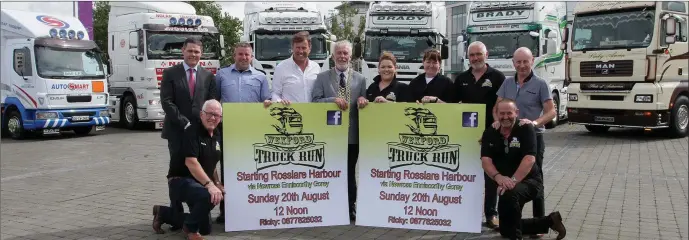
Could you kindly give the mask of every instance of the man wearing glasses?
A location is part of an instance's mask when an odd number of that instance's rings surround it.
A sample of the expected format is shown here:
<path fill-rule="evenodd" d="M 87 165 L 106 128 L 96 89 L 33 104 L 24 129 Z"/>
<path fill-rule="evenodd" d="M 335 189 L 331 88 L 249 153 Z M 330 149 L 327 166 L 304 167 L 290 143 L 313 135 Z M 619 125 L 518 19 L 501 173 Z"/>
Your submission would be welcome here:
<path fill-rule="evenodd" d="M 153 229 L 158 233 L 163 233 L 161 225 L 165 223 L 175 226 L 181 226 L 188 239 L 203 239 L 199 233 L 206 234 L 210 233 L 208 221 L 210 211 L 223 200 L 224 188 L 220 181 L 216 167 L 222 152 L 218 143 L 219 136 L 217 127 L 222 117 L 222 106 L 217 100 L 211 99 L 203 104 L 200 115 L 201 124 L 190 127 L 185 133 L 185 138 L 182 142 L 181 155 L 173 158 L 170 164 L 168 175 L 169 194 L 171 202 L 186 202 L 190 210 L 189 215 L 167 206 L 157 205 L 153 206 Z"/>
<path fill-rule="evenodd" d="M 536 147 L 536 134 L 535 127 L 531 124 L 519 124 L 517 120 L 519 113 L 515 101 L 508 99 L 502 99 L 496 104 L 497 119 L 500 125 L 498 129 L 488 128 L 483 132 L 481 147 L 481 160 L 484 171 L 490 178 L 484 181 L 493 181 L 497 184 L 500 197 L 498 204 L 498 212 L 501 217 L 499 232 L 502 236 L 511 239 L 523 239 L 522 235 L 546 234 L 549 228 L 559 233 L 557 239 L 563 239 L 567 233 L 559 212 L 553 212 L 547 216 L 522 219 L 522 209 L 525 203 L 543 195 L 543 179 L 542 174 L 535 163 Z"/>

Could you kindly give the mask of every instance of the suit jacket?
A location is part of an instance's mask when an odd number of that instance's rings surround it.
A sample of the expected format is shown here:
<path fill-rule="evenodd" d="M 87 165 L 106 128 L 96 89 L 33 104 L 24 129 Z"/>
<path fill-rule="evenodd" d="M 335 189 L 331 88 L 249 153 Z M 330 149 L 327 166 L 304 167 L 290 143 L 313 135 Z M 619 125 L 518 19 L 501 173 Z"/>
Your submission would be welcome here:
<path fill-rule="evenodd" d="M 189 122 L 193 125 L 197 124 L 201 124 L 200 117 L 200 112 L 205 101 L 212 99 L 216 99 L 216 86 L 215 77 L 212 73 L 200 66 L 197 68 L 194 95 L 190 96 L 188 84 L 187 74 L 182 63 L 168 68 L 163 71 L 160 95 L 163 109 L 165 113 L 164 123 L 161 137 L 165 139 L 175 139 L 184 137 L 184 128 Z"/>
<path fill-rule="evenodd" d="M 350 85 L 349 117 L 350 122 L 348 139 L 349 144 L 358 144 L 358 112 L 357 99 L 360 97 L 366 97 L 366 80 L 363 75 L 353 70 L 352 74 L 352 78 L 348 80 Z M 338 95 L 339 85 L 339 78 L 335 69 L 334 68 L 318 74 L 312 90 L 312 102 L 334 102 Z"/>

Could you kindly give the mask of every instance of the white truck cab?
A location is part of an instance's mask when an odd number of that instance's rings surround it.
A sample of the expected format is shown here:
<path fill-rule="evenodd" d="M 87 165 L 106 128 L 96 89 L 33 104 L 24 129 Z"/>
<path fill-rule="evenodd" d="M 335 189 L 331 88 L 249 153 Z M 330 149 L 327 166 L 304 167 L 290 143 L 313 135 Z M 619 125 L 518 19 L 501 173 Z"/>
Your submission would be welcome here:
<path fill-rule="evenodd" d="M 13 138 L 18 139 L 25 137 L 28 133 L 59 134 L 61 130 L 71 130 L 80 135 L 89 134 L 95 125 L 97 130 L 102 130 L 109 121 L 107 106 L 108 93 L 105 68 L 101 52 L 94 41 L 90 40 L 86 29 L 78 19 L 71 16 L 67 16 L 15 10 L 1 9 L 2 30 L 0 51 L 2 64 L 0 90 L 2 113 L 2 130 Z"/>
<path fill-rule="evenodd" d="M 584 125 L 588 131 L 599 133 L 606 132 L 612 127 L 648 129 L 658 129 L 667 132 L 667 136 L 678 137 L 686 137 L 689 131 L 689 51 L 688 44 L 689 30 L 688 26 L 689 4 L 685 1 L 635 1 L 631 2 L 579 2 L 574 11 L 575 16 L 572 26 L 570 44 L 563 44 L 562 48 L 570 48 L 570 58 L 567 66 L 569 70 L 569 111 L 570 123 Z"/>
<path fill-rule="evenodd" d="M 440 50 L 442 59 L 448 59 L 448 41 L 445 35 L 446 29 L 446 9 L 442 6 L 429 2 L 376 2 L 370 4 L 367 13 L 364 34 L 364 39 L 355 39 L 354 57 L 358 58 L 363 57 L 361 67 L 362 73 L 367 79 L 367 86 L 373 82 L 373 78 L 378 75 L 378 69 L 379 59 L 383 51 L 390 51 L 397 58 L 397 79 L 407 83 L 420 74 L 424 73 L 422 60 L 425 51 L 431 47 Z M 448 65 L 444 64 L 441 67 L 441 74 L 445 74 L 442 67 Z"/>
<path fill-rule="evenodd" d="M 255 61 L 251 64 L 256 69 L 265 73 L 270 82 L 276 66 L 282 61 L 291 57 L 292 53 L 291 40 L 294 34 L 301 31 L 308 31 L 311 36 L 311 51 L 308 59 L 315 61 L 323 69 L 330 69 L 330 42 L 335 41 L 335 37 L 329 33 L 324 23 L 324 15 L 311 3 L 285 2 L 246 2 L 245 11 L 243 34 L 239 41 L 248 42 L 253 46 Z"/>
<path fill-rule="evenodd" d="M 567 88 L 565 84 L 565 51 L 558 48 L 563 38 L 567 20 L 567 2 L 475 2 L 471 4 L 469 21 L 467 29 L 467 40 L 462 36 L 458 36 L 458 43 L 462 46 L 468 46 L 471 42 L 480 41 L 486 45 L 488 52 L 487 64 L 509 76 L 513 76 L 516 72 L 513 66 L 512 57 L 517 48 L 528 47 L 532 52 L 534 56 L 533 72 L 548 82 L 553 100 L 556 106 L 556 117 L 550 122 L 546 124 L 547 129 L 555 127 L 561 119 L 567 118 Z M 465 69 L 469 69 L 469 62 L 466 48 L 459 47 L 463 50 L 462 55 L 465 59 Z"/>
<path fill-rule="evenodd" d="M 110 112 L 113 121 L 121 121 L 127 128 L 134 128 L 138 122 L 155 122 L 155 129 L 161 129 L 165 115 L 160 100 L 160 85 L 162 81 L 162 72 L 167 68 L 183 62 L 182 48 L 184 41 L 188 38 L 196 38 L 202 41 L 203 51 L 199 64 L 214 74 L 220 67 L 219 58 L 225 54 L 223 49 L 224 43 L 223 37 L 215 26 L 212 17 L 196 15 L 196 10 L 190 4 L 179 2 L 110 2 L 111 7 L 108 28 L 108 49 L 112 74 L 109 80 L 111 93 L 110 102 Z"/>

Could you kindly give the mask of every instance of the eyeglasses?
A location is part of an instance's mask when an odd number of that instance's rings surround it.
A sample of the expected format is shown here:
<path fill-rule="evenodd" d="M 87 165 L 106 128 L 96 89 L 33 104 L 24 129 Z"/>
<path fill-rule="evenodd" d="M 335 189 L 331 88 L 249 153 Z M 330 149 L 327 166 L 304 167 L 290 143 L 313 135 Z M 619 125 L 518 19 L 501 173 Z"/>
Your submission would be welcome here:
<path fill-rule="evenodd" d="M 208 118 L 213 117 L 217 118 L 218 119 L 222 118 L 222 115 L 217 114 L 208 112 L 204 110 L 202 110 L 202 112 L 208 115 L 209 115 Z"/>
<path fill-rule="evenodd" d="M 505 138 L 504 141 L 504 148 L 505 154 L 508 154 L 509 152 L 508 140 Z"/>

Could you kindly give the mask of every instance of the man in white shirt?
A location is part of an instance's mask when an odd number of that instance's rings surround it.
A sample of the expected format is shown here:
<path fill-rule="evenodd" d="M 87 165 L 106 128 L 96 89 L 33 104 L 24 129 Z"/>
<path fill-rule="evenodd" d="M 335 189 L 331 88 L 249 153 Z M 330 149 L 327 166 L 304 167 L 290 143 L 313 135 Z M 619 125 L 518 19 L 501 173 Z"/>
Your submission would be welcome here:
<path fill-rule="evenodd" d="M 283 61 L 276 66 L 272 81 L 272 99 L 264 102 L 267 107 L 273 102 L 280 102 L 284 104 L 290 104 L 291 102 L 304 103 L 311 102 L 312 98 L 311 93 L 316 77 L 321 71 L 320 65 L 308 58 L 311 50 L 311 42 L 309 32 L 303 31 L 295 34 L 292 39 L 292 57 Z"/>

